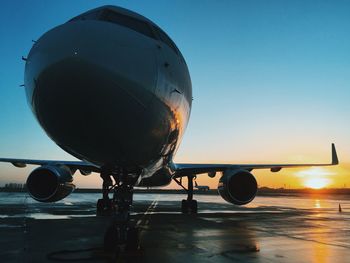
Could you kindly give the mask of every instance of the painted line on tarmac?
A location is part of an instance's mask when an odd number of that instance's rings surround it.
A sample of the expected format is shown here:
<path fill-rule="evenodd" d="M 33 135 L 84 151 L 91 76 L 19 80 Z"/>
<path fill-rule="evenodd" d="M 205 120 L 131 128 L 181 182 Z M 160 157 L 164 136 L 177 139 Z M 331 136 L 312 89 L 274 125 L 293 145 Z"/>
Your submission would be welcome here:
<path fill-rule="evenodd" d="M 156 197 L 156 198 L 147 209 L 141 218 L 137 221 L 136 226 L 143 226 L 143 227 L 148 225 L 150 221 L 149 218 L 149 217 L 155 210 L 158 204 L 158 200 L 159 196 Z"/>

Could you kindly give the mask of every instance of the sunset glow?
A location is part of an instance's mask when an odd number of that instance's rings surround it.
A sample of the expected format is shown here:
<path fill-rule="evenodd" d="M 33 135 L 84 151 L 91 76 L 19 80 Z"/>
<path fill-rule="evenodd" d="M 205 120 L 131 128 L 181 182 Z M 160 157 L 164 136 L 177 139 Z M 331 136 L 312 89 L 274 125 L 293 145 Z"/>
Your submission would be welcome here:
<path fill-rule="evenodd" d="M 306 180 L 305 179 L 304 185 L 307 187 L 315 189 L 320 189 L 325 187 L 329 185 L 330 181 L 330 179 L 324 178 L 311 178 Z"/>
<path fill-rule="evenodd" d="M 329 177 L 335 174 L 324 168 L 318 167 L 314 167 L 306 170 L 303 170 L 297 173 L 297 176 L 301 178 L 304 186 L 307 187 L 315 189 L 320 189 L 326 187 L 330 185 L 332 181 Z"/>

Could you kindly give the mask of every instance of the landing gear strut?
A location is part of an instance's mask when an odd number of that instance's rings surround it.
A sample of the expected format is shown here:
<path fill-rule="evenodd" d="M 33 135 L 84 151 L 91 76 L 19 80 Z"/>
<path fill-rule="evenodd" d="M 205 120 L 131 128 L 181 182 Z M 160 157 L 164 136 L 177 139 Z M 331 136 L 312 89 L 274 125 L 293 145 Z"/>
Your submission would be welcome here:
<path fill-rule="evenodd" d="M 96 214 L 99 216 L 109 216 L 114 214 L 116 209 L 112 199 L 109 198 L 109 193 L 113 188 L 113 182 L 110 175 L 107 171 L 102 171 L 100 176 L 103 179 L 102 190 L 103 199 L 98 199 L 97 205 L 97 209 Z"/>
<path fill-rule="evenodd" d="M 198 210 L 198 208 L 197 201 L 193 199 L 193 181 L 197 178 L 193 175 L 187 176 L 188 178 L 188 185 L 187 190 L 182 184 L 182 180 L 174 179 L 180 186 L 186 190 L 187 194 L 187 199 L 183 199 L 181 205 L 181 209 L 182 213 L 189 214 L 196 214 Z"/>
<path fill-rule="evenodd" d="M 126 250 L 137 250 L 139 247 L 139 230 L 130 224 L 130 210 L 133 199 L 133 187 L 127 177 L 127 173 L 124 171 L 117 174 L 111 174 L 115 182 L 114 185 L 110 174 L 106 172 L 101 172 L 101 177 L 103 180 L 102 192 L 103 198 L 98 200 L 97 205 L 97 215 L 105 215 L 112 216 L 111 223 L 106 232 L 104 238 L 104 247 L 107 252 L 112 252 L 124 245 Z M 109 193 L 113 190 L 113 198 L 109 199 Z"/>

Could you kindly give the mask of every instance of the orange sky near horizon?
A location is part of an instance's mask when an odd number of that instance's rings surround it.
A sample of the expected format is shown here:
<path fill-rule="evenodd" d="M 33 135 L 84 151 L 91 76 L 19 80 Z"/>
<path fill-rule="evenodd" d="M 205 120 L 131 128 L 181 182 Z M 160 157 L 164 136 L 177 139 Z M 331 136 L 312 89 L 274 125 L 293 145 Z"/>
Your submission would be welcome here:
<path fill-rule="evenodd" d="M 195 147 L 189 145 L 188 138 L 185 137 L 174 160 L 177 163 L 206 163 L 255 164 L 312 163 L 329 163 L 331 158 L 331 144 L 326 142 L 319 143 L 302 141 L 302 139 L 296 143 L 282 143 L 277 140 L 273 141 L 262 140 L 253 136 L 248 145 L 243 142 L 232 142 L 228 139 L 226 145 L 218 145 L 214 143 L 218 136 L 212 136 L 213 139 L 204 144 L 199 142 Z M 350 187 L 350 160 L 347 159 L 348 153 L 348 141 L 344 141 L 336 144 L 337 152 L 340 163 L 339 166 L 283 169 L 279 172 L 273 174 L 269 169 L 253 170 L 252 174 L 256 177 L 259 187 L 282 188 L 295 188 L 316 187 L 337 188 Z M 1 180 L 0 185 L 11 182 L 24 183 L 31 171 L 35 169 L 35 166 L 28 166 L 27 168 L 21 169 L 14 167 L 10 164 L 0 163 Z M 102 182 L 98 174 L 93 174 L 89 176 L 83 176 L 77 171 L 73 179 L 78 188 L 100 188 Z M 216 189 L 221 175 L 219 172 L 215 178 L 209 178 L 206 174 L 198 175 L 197 181 L 199 185 L 207 185 L 212 189 Z M 56 159 L 67 160 L 73 160 L 74 158 L 67 154 L 52 143 L 58 153 Z M 41 144 L 37 146 L 39 155 L 31 156 L 34 159 L 52 159 L 43 155 L 40 151 Z M 174 182 L 164 188 L 172 188 L 179 189 L 181 188 Z M 27 158 L 26 153 L 18 158 Z M 213 145 L 209 144 L 214 141 Z"/>
<path fill-rule="evenodd" d="M 244 152 L 240 151 L 236 152 L 229 147 L 230 142 L 224 147 L 218 151 L 212 148 L 210 152 L 199 149 L 196 153 L 196 161 L 202 163 L 216 163 L 247 164 L 251 163 L 262 164 L 305 163 L 329 163 L 331 160 L 331 146 L 324 143 L 313 143 L 300 141 L 296 143 L 286 143 L 282 143 L 267 141 L 259 141 L 255 137 L 255 143 L 247 145 Z M 350 160 L 347 159 L 348 154 L 348 150 L 345 143 L 336 144 L 336 149 L 340 164 L 336 166 L 298 168 L 285 168 L 278 172 L 274 173 L 267 169 L 253 170 L 252 174 L 256 177 L 259 187 L 282 188 L 337 188 L 350 187 Z M 203 174 L 198 176 L 197 182 L 201 185 L 207 185 L 215 189 L 221 175 L 219 172 L 214 179 Z M 189 162 L 185 151 L 180 149 L 179 153 L 175 159 L 178 163 L 184 162 Z M 172 183 L 168 188 L 178 187 Z M 203 148 L 208 147 L 204 144 Z"/>
<path fill-rule="evenodd" d="M 322 183 L 325 182 L 324 188 L 337 188 L 350 187 L 350 163 L 345 163 L 337 166 L 329 167 L 294 168 L 290 169 L 283 169 L 279 172 L 273 173 L 268 170 L 253 170 L 252 174 L 256 177 L 259 187 L 282 188 L 297 188 L 314 187 L 308 185 L 308 181 L 320 181 L 322 187 Z M 2 172 L 2 178 L 4 183 L 8 182 L 25 183 L 27 177 L 32 170 L 35 169 L 35 166 L 29 166 L 23 169 L 16 168 L 9 164 L 1 164 L 0 169 Z M 73 180 L 78 188 L 99 188 L 102 182 L 98 174 L 93 173 L 89 176 L 84 176 L 77 172 L 76 173 Z M 197 181 L 199 185 L 207 185 L 212 189 L 216 189 L 221 173 L 217 173 L 216 178 L 209 178 L 206 174 L 198 175 Z M 181 189 L 174 181 L 164 188 L 168 189 Z M 186 180 L 184 180 L 185 186 L 186 184 Z"/>
<path fill-rule="evenodd" d="M 324 167 L 320 168 L 316 167 L 308 168 L 283 169 L 279 172 L 273 173 L 268 170 L 253 170 L 252 174 L 256 177 L 259 187 L 282 188 L 319 188 L 314 184 L 308 185 L 309 182 L 319 182 L 323 183 L 324 181 L 328 182 L 322 188 L 337 188 L 350 187 L 350 164 L 333 167 Z M 203 185 L 208 185 L 212 188 L 217 188 L 217 180 L 222 175 L 218 174 L 214 179 L 204 175 L 198 177 L 198 184 Z"/>

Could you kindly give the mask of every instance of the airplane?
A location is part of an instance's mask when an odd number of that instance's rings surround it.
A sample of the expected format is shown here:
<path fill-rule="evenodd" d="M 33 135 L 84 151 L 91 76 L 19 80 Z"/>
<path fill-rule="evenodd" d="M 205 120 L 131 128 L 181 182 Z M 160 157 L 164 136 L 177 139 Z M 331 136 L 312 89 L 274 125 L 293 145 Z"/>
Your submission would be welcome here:
<path fill-rule="evenodd" d="M 192 103 L 192 89 L 190 75 L 185 59 L 172 39 L 158 26 L 146 17 L 126 9 L 114 6 L 103 6 L 85 12 L 54 28 L 43 34 L 33 45 L 25 61 L 25 80 L 24 85 L 27 101 L 35 117 L 45 132 L 57 145 L 81 161 L 40 160 L 9 158 L 1 158 L 0 162 L 8 162 L 19 168 L 29 165 L 39 165 L 28 176 L 26 183 L 30 196 L 40 202 L 53 202 L 61 200 L 74 191 L 73 176 L 77 171 L 84 175 L 99 173 L 102 180 L 102 198 L 97 201 L 97 215 L 111 215 L 115 219 L 105 233 L 105 248 L 110 249 L 119 244 L 125 244 L 132 249 L 138 246 L 138 231 L 130 225 L 129 215 L 134 187 L 158 187 L 167 185 L 173 180 L 187 190 L 187 199 L 182 200 L 181 209 L 182 213 L 197 213 L 197 202 L 193 197 L 193 181 L 197 175 L 206 174 L 212 178 L 218 173 L 222 174 L 218 184 L 218 192 L 227 202 L 237 205 L 245 205 L 253 200 L 257 192 L 257 181 L 251 172 L 256 169 L 270 169 L 273 173 L 285 168 L 337 165 L 338 159 L 334 144 L 332 144 L 332 163 L 314 164 L 219 164 L 175 163 L 173 159 L 183 137 L 190 115 Z M 189 178 L 186 188 L 179 179 L 184 177 Z"/>

